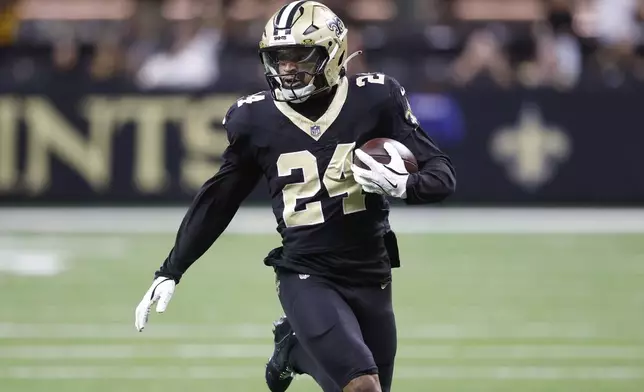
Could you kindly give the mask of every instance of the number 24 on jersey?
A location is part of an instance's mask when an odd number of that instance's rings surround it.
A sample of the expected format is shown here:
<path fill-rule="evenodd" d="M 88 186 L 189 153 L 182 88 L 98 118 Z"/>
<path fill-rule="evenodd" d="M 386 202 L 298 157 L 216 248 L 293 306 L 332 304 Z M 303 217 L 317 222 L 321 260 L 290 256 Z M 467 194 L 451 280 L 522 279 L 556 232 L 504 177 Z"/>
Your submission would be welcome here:
<path fill-rule="evenodd" d="M 342 197 L 344 215 L 366 210 L 365 196 L 360 185 L 355 182 L 350 168 L 353 157 L 354 142 L 349 144 L 338 144 L 322 178 L 320 179 L 316 157 L 307 150 L 281 154 L 277 162 L 278 175 L 282 177 L 291 175 L 292 171 L 301 169 L 303 174 L 303 181 L 285 185 L 282 192 L 284 208 L 283 217 L 286 227 L 292 227 L 319 224 L 325 222 L 321 200 L 306 203 L 303 209 L 296 211 L 297 199 L 314 197 L 324 186 L 331 198 Z"/>

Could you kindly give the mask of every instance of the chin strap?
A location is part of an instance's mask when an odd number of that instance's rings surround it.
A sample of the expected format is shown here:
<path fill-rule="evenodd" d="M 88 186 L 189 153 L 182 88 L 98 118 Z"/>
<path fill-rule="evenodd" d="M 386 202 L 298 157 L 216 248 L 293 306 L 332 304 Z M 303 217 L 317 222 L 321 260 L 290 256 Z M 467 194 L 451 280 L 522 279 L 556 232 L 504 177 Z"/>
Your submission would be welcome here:
<path fill-rule="evenodd" d="M 346 69 L 348 62 L 359 55 L 363 54 L 363 52 L 362 50 L 358 50 L 347 57 L 347 59 L 343 62 L 342 67 Z"/>
<path fill-rule="evenodd" d="M 276 93 L 277 95 L 286 100 L 293 103 L 301 103 L 307 100 L 312 94 L 315 89 L 315 87 L 312 80 L 310 84 L 294 91 L 289 89 L 278 89 Z"/>

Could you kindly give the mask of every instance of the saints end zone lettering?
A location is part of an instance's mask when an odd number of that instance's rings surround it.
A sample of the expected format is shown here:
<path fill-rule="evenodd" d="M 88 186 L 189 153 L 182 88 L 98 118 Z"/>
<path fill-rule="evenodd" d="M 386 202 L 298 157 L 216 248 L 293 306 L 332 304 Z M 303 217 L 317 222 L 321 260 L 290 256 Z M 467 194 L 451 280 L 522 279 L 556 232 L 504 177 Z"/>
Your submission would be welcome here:
<path fill-rule="evenodd" d="M 52 183 L 52 166 L 56 163 L 72 171 L 85 182 L 94 193 L 101 194 L 108 192 L 115 176 L 114 168 L 119 167 L 117 160 L 130 162 L 127 175 L 134 190 L 146 194 L 162 193 L 170 180 L 166 162 L 170 147 L 181 151 L 179 175 L 181 185 L 190 191 L 196 189 L 219 169 L 219 160 L 228 143 L 221 121 L 228 108 L 239 96 L 219 95 L 196 99 L 186 96 L 123 96 L 119 97 L 87 96 L 75 106 L 76 112 L 64 112 L 45 96 L 22 96 L 0 95 L 0 194 L 22 194 L 34 196 L 46 194 Z M 117 139 L 127 137 L 134 142 L 130 156 L 123 156 L 123 151 L 117 148 Z M 169 135 L 168 125 L 173 125 L 179 135 Z M 180 140 L 179 146 L 168 146 L 171 138 Z"/>

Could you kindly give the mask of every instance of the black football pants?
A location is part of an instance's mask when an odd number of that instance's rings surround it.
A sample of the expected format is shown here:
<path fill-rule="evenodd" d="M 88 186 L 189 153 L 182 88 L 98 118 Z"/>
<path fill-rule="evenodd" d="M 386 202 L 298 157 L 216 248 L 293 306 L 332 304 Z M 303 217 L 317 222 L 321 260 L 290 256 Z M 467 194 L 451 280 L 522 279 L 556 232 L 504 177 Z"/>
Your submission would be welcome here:
<path fill-rule="evenodd" d="M 392 306 L 392 284 L 355 287 L 335 283 L 326 278 L 299 274 L 278 269 L 277 276 L 279 283 L 279 298 L 284 311 L 295 333 L 298 342 L 291 353 L 291 362 L 298 372 L 308 374 L 315 379 L 325 392 L 340 392 L 353 379 L 364 374 L 378 374 L 383 392 L 389 392 L 391 388 L 397 344 L 395 319 Z"/>

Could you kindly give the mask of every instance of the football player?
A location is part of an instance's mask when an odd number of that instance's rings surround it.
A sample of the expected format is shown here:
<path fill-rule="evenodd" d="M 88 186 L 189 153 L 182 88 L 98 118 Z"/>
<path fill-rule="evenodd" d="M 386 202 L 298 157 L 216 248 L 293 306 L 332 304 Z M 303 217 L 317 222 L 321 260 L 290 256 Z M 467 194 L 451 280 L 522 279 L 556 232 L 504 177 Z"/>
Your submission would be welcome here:
<path fill-rule="evenodd" d="M 347 51 L 347 29 L 341 20 L 325 5 L 314 1 L 294 1 L 281 8 L 266 24 L 259 46 L 260 57 L 270 90 L 242 98 L 232 105 L 223 120 L 229 140 L 221 170 L 205 183 L 194 199 L 180 226 L 174 246 L 136 310 L 136 328 L 143 331 L 152 305 L 157 302 L 156 312 L 163 312 L 183 274 L 220 236 L 244 200 L 262 176 L 267 179 L 278 231 L 282 237 L 282 245 L 269 253 L 263 262 L 275 270 L 278 294 L 285 316 L 274 323 L 275 349 L 265 369 L 266 382 L 272 392 L 285 392 L 297 372 L 311 375 L 325 392 L 390 391 L 397 345 L 396 328 L 392 304 L 391 268 L 399 265 L 396 238 L 388 223 L 388 197 L 404 199 L 409 205 L 439 202 L 455 191 L 455 174 L 449 159 L 422 130 L 411 111 L 403 88 L 392 78 L 380 73 L 346 76 L 346 64 L 351 57 Z M 377 136 L 401 141 L 415 156 L 420 167 L 417 173 L 407 173 L 396 149 L 385 143 L 392 163 L 383 165 L 355 148 Z M 353 166 L 353 150 L 369 170 Z"/>

